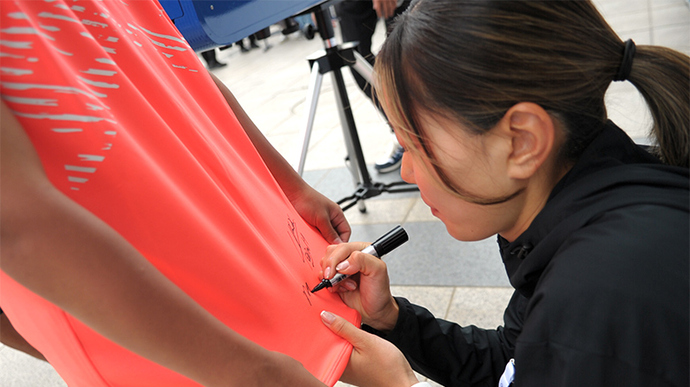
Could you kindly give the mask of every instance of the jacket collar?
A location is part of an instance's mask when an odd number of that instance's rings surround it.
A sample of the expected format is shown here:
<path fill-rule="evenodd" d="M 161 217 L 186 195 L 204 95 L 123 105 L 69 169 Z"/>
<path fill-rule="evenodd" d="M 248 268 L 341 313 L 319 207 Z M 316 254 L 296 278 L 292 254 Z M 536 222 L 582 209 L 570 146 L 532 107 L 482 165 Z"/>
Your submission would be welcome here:
<path fill-rule="evenodd" d="M 654 186 L 666 186 L 670 181 L 687 187 L 687 169 L 664 166 L 660 164 L 659 160 L 634 143 L 622 130 L 609 121 L 601 132 L 589 145 L 574 166 L 555 186 L 545 206 L 526 231 L 511 243 L 499 235 L 498 241 L 503 261 L 511 283 L 515 289 L 527 297 L 531 297 L 542 273 L 566 238 L 593 218 L 610 209 L 631 204 L 643 200 L 636 194 L 641 187 Z M 685 176 L 685 180 L 663 174 L 650 173 L 650 168 L 654 170 L 672 169 L 673 175 L 680 174 Z M 651 195 L 644 195 L 646 199 Z"/>

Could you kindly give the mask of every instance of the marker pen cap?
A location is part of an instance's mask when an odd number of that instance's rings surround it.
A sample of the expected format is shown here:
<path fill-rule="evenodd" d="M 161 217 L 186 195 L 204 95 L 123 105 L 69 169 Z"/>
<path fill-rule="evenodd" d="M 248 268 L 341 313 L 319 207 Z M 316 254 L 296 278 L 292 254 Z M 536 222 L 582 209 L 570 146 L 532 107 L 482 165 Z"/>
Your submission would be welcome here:
<path fill-rule="evenodd" d="M 372 245 L 376 251 L 379 258 L 393 250 L 398 247 L 409 239 L 407 234 L 405 230 L 399 225 L 382 236 L 374 242 L 373 241 Z"/>

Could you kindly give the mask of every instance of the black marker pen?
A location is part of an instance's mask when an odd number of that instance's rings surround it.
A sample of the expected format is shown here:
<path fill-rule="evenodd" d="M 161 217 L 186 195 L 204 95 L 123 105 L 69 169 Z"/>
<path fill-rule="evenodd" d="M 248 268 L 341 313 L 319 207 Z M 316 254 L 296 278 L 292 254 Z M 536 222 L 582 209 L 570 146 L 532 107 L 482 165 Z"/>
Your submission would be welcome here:
<path fill-rule="evenodd" d="M 374 256 L 380 258 L 384 255 L 390 252 L 404 243 L 409 239 L 405 230 L 399 225 L 394 228 L 379 238 L 370 245 L 361 250 L 363 252 Z M 349 277 L 349 275 L 338 273 L 331 280 L 324 279 L 310 292 L 313 293 L 322 289 L 325 288 L 331 287 Z"/>

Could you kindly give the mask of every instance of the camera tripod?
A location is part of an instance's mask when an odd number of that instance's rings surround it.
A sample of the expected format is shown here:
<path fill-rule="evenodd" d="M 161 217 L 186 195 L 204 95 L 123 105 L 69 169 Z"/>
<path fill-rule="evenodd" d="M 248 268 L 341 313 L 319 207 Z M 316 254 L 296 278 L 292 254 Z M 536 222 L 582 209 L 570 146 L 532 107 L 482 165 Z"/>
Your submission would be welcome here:
<path fill-rule="evenodd" d="M 328 3 L 317 6 L 314 10 L 317 28 L 324 44 L 324 49 L 317 52 L 307 58 L 311 69 L 310 80 L 306 102 L 308 107 L 307 118 L 304 133 L 304 140 L 298 167 L 298 173 L 302 175 L 310 138 L 323 77 L 327 73 L 331 74 L 333 85 L 347 152 L 347 164 L 355 184 L 355 190 L 353 194 L 342 199 L 337 202 L 344 211 L 358 204 L 359 212 L 366 213 L 365 199 L 377 196 L 385 192 L 394 193 L 417 191 L 417 186 L 401 181 L 386 184 L 372 181 L 371 177 L 367 168 L 344 81 L 341 69 L 346 66 L 350 66 L 372 85 L 373 67 L 355 50 L 356 43 L 345 43 L 341 45 L 337 45 L 328 9 Z"/>

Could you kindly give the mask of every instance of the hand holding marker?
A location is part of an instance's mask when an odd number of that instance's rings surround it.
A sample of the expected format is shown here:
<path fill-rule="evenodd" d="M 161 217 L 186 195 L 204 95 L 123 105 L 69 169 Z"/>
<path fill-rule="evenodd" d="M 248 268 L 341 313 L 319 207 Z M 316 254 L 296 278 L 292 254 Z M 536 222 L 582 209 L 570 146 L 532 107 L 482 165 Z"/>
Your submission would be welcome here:
<path fill-rule="evenodd" d="M 382 258 L 382 256 L 390 252 L 404 243 L 409 239 L 405 230 L 399 225 L 398 225 L 375 241 L 370 245 L 361 250 L 363 252 L 374 256 L 378 258 Z M 313 293 L 322 289 L 325 288 L 331 287 L 349 277 L 349 275 L 338 273 L 330 280 L 324 279 L 315 287 L 310 291 Z"/>

